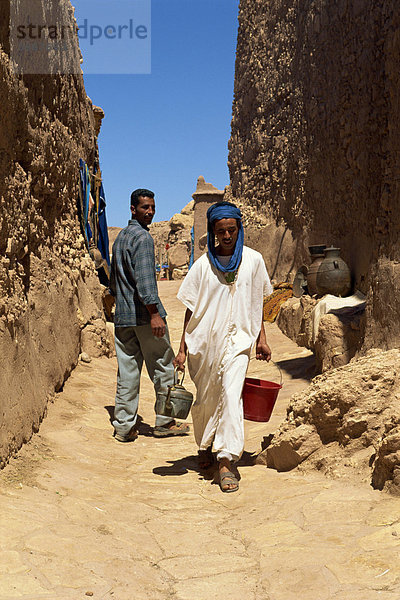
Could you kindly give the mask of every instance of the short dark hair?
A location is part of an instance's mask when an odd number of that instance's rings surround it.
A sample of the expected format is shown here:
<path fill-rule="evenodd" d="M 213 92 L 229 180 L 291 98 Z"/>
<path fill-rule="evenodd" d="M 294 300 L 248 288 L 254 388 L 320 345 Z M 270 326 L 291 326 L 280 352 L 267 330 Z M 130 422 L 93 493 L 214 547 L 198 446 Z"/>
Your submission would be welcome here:
<path fill-rule="evenodd" d="M 151 191 L 147 189 L 137 189 L 133 191 L 131 195 L 130 206 L 136 208 L 139 202 L 139 197 L 145 197 L 154 198 L 155 194 Z"/>

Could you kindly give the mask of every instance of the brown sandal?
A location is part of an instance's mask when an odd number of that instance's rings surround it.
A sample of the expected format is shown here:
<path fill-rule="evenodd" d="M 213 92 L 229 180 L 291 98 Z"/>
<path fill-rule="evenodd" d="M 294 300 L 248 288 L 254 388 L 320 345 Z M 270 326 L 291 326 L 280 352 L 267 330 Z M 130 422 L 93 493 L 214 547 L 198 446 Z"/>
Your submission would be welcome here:
<path fill-rule="evenodd" d="M 154 426 L 153 433 L 154 437 L 163 438 L 163 437 L 180 436 L 188 434 L 190 430 L 189 425 L 182 423 L 174 423 L 171 427 L 163 426 Z"/>
<path fill-rule="evenodd" d="M 114 430 L 114 437 L 117 441 L 122 442 L 131 442 L 135 441 L 138 437 L 139 433 L 138 434 L 138 429 L 135 427 L 133 427 L 126 436 L 118 433 Z"/>

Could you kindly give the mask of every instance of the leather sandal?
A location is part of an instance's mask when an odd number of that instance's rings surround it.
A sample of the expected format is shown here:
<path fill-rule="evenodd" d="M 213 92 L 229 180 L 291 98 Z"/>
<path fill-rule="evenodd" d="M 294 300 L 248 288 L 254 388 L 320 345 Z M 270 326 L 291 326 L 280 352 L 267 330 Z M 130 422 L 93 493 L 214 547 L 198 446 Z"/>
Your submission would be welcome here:
<path fill-rule="evenodd" d="M 135 441 L 138 437 L 138 429 L 134 426 L 127 435 L 123 435 L 118 433 L 114 430 L 114 439 L 120 442 L 131 442 Z"/>
<path fill-rule="evenodd" d="M 163 426 L 155 426 L 153 430 L 153 436 L 159 438 L 177 436 L 187 435 L 190 430 L 189 425 L 182 423 L 174 423 L 171 427 Z"/>
<path fill-rule="evenodd" d="M 221 491 L 225 493 L 229 493 L 238 491 L 239 487 L 239 482 L 235 475 L 231 472 L 229 471 L 224 473 L 220 473 L 220 487 Z M 235 487 L 228 487 L 224 488 L 224 485 L 232 485 Z"/>

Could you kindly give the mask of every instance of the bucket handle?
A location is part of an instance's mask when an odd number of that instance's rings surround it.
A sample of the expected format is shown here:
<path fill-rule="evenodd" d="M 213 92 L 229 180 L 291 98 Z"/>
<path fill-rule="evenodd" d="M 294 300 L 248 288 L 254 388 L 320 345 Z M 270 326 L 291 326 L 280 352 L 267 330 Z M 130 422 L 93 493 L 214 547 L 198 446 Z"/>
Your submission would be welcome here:
<path fill-rule="evenodd" d="M 282 388 L 283 382 L 283 380 L 282 371 L 278 364 L 274 361 L 271 360 L 270 362 L 279 370 L 280 378 L 280 385 Z M 251 360 L 257 358 L 254 356 L 249 359 Z"/>

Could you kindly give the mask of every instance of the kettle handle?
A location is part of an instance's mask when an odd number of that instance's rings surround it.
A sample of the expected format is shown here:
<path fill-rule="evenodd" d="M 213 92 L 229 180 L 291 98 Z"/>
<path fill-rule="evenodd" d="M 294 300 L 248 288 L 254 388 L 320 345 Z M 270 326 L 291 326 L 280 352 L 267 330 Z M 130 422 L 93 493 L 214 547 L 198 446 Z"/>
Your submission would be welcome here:
<path fill-rule="evenodd" d="M 179 382 L 179 377 L 178 373 L 179 373 L 178 367 L 175 367 L 174 376 L 174 384 L 177 385 L 183 385 L 183 383 L 185 375 L 185 368 L 183 368 L 183 371 L 179 371 L 182 373 L 182 377 L 180 381 Z"/>
<path fill-rule="evenodd" d="M 166 399 L 165 404 L 166 409 L 171 411 L 173 407 L 172 408 L 171 397 L 171 389 L 173 386 L 169 385 L 168 386 L 168 391 Z M 182 385 L 184 379 L 185 371 L 183 371 L 181 381 L 179 381 L 178 369 L 179 368 L 175 367 L 174 374 L 174 385 Z"/>

